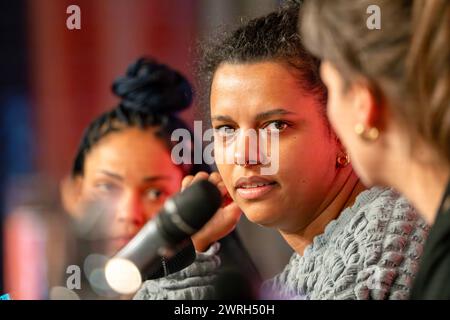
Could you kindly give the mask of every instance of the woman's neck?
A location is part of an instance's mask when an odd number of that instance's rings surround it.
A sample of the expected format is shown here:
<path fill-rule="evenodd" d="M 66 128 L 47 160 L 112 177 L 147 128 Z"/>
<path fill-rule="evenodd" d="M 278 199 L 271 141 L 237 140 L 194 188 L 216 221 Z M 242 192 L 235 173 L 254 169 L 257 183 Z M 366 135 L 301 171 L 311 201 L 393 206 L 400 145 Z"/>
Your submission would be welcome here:
<path fill-rule="evenodd" d="M 426 163 L 412 160 L 407 166 L 404 166 L 404 170 L 400 171 L 401 175 L 392 183 L 393 187 L 409 199 L 414 206 L 421 214 L 427 222 L 427 223 L 431 225 L 435 222 L 436 215 L 440 205 L 449 180 L 450 173 L 450 169 L 448 165 L 435 163 Z"/>
<path fill-rule="evenodd" d="M 319 209 L 315 219 L 304 228 L 294 232 L 287 232 L 280 230 L 281 234 L 289 245 L 299 254 L 302 255 L 306 247 L 311 244 L 315 236 L 323 233 L 329 222 L 337 218 L 343 210 L 353 204 L 357 195 L 365 189 L 354 172 L 351 170 L 346 176 L 342 176 L 337 178 L 333 186 Z"/>

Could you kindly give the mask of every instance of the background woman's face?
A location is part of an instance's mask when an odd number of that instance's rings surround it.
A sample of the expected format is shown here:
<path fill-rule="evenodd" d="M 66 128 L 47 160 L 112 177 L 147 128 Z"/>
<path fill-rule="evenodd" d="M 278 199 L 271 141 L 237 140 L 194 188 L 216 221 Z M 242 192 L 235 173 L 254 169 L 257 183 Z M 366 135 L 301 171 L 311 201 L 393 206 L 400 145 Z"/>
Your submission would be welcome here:
<path fill-rule="evenodd" d="M 118 132 L 109 134 L 100 140 L 88 154 L 85 160 L 84 176 L 81 183 L 81 204 L 90 201 L 97 201 L 108 206 L 112 223 L 108 223 L 107 243 L 111 251 L 115 252 L 123 246 L 134 236 L 147 220 L 152 219 L 161 207 L 166 198 L 180 190 L 182 175 L 181 169 L 173 164 L 170 154 L 162 141 L 155 136 L 153 128 L 144 130 L 136 128 L 129 128 Z"/>
<path fill-rule="evenodd" d="M 219 171 L 230 194 L 251 221 L 262 225 L 280 228 L 285 231 L 292 231 L 306 226 L 319 214 L 318 210 L 331 186 L 336 175 L 336 157 L 339 152 L 335 137 L 330 133 L 315 97 L 304 91 L 290 68 L 276 61 L 244 64 L 223 64 L 217 70 L 213 79 L 210 99 L 212 123 L 215 133 L 215 155 Z M 225 154 L 231 154 L 236 157 L 242 156 L 245 143 L 243 132 L 247 129 L 266 129 L 279 132 L 279 169 L 277 173 L 269 176 L 261 176 L 261 165 L 254 165 L 245 167 L 237 164 L 221 164 L 217 159 Z M 243 177 L 255 177 L 260 186 L 250 183 L 239 186 L 238 180 Z M 230 142 L 226 144 L 219 143 L 225 135 Z"/>

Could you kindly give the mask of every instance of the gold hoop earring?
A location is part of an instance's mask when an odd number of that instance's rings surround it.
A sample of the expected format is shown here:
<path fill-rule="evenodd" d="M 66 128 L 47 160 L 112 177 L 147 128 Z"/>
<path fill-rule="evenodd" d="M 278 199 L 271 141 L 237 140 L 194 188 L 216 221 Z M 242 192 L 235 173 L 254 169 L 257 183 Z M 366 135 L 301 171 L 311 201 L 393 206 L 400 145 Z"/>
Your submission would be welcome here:
<path fill-rule="evenodd" d="M 359 136 L 364 140 L 369 141 L 375 141 L 379 136 L 379 131 L 376 127 L 372 127 L 368 129 L 361 123 L 357 123 L 359 124 L 356 124 L 354 129 L 355 133 Z"/>
<path fill-rule="evenodd" d="M 343 153 L 345 154 L 338 155 L 336 159 L 336 166 L 337 168 L 341 168 L 345 167 L 350 163 L 350 159 L 347 153 Z"/>

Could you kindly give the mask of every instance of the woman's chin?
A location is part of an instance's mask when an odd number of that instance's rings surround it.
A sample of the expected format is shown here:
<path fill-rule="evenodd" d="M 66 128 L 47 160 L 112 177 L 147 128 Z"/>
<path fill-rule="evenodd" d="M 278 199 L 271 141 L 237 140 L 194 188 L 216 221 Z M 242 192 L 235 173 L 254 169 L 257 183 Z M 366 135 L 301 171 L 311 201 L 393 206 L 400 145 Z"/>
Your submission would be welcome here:
<path fill-rule="evenodd" d="M 277 221 L 278 221 L 275 216 L 278 212 L 274 211 L 256 210 L 255 209 L 257 208 L 250 208 L 252 209 L 246 211 L 245 209 L 241 207 L 245 215 L 250 222 L 260 225 L 264 227 L 273 228 L 277 226 Z"/>

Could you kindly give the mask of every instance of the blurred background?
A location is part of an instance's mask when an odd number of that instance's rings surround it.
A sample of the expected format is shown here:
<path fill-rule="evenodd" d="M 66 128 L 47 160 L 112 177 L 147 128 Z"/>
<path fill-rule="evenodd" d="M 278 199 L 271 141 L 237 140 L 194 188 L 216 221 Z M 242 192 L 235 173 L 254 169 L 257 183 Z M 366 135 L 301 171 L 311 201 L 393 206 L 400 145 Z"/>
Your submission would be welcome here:
<path fill-rule="evenodd" d="M 64 269 L 65 257 L 70 254 L 67 244 L 70 240 L 62 227 L 67 218 L 60 208 L 59 183 L 69 172 L 73 158 L 84 128 L 98 114 L 113 107 L 117 102 L 110 90 L 112 80 L 123 73 L 127 65 L 139 56 L 149 55 L 179 70 L 193 81 L 196 42 L 215 33 L 220 29 L 234 29 L 243 20 L 262 15 L 275 9 L 281 1 L 271 0 L 27 0 L 0 1 L 0 64 L 1 68 L 0 87 L 0 227 L 0 294 L 10 293 L 13 299 L 47 299 L 50 288 L 63 280 L 64 276 L 51 271 L 58 267 Z M 277 233 L 250 224 L 243 219 L 238 230 L 264 278 L 274 276 L 286 263 L 291 251 Z M 66 28 L 67 8 L 71 5 L 78 5 L 81 10 L 81 30 L 70 30 Z M 194 113 L 190 110 L 182 115 L 189 123 L 194 119 Z"/>

